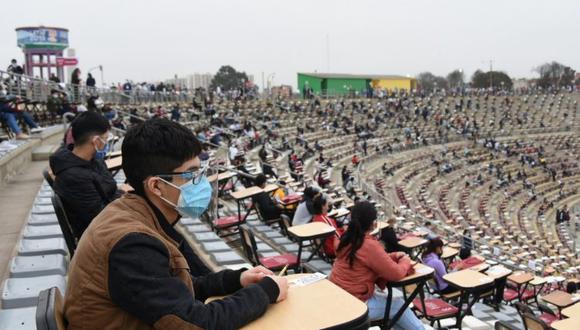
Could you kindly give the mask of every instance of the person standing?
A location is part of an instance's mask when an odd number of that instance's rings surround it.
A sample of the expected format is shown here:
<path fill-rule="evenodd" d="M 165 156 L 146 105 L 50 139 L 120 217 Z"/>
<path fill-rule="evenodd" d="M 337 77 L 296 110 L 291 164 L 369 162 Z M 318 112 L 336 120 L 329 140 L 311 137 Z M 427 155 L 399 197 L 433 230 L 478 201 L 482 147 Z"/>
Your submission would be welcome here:
<path fill-rule="evenodd" d="M 73 92 L 73 102 L 78 102 L 80 97 L 81 74 L 81 72 L 79 68 L 75 68 L 71 76 L 71 81 Z"/>
<path fill-rule="evenodd" d="M 88 73 L 86 81 L 86 86 L 89 88 L 95 88 L 96 84 L 96 80 L 94 78 L 91 73 Z"/>

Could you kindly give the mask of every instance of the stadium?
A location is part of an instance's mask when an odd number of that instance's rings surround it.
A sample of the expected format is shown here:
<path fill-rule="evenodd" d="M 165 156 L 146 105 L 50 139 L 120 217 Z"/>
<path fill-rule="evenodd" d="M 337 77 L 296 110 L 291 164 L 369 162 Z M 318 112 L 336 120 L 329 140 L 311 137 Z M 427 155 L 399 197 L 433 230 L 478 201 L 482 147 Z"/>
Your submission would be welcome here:
<path fill-rule="evenodd" d="M 548 62 L 539 77 L 522 83 L 501 71 L 476 71 L 469 82 L 460 69 L 445 76 L 347 72 L 292 71 L 293 82 L 275 87 L 273 74 L 258 87 L 252 76 L 223 65 L 217 73 L 165 80 L 104 84 L 103 66 L 86 67 L 67 48 L 75 30 L 57 27 L 28 26 L 15 29 L 24 60 L 13 60 L 7 70 L 0 70 L 0 202 L 2 214 L 0 329 L 378 329 L 580 329 L 578 238 L 580 219 L 580 95 L 577 88 L 580 79 L 570 67 Z M 80 70 L 100 73 L 99 86 Z"/>

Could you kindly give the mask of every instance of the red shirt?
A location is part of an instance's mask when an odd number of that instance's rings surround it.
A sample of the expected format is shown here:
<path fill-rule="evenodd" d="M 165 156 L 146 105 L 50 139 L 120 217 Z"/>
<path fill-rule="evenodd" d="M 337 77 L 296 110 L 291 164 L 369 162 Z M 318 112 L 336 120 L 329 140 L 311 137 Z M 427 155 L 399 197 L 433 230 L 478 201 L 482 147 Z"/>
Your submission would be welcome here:
<path fill-rule="evenodd" d="M 366 235 L 362 245 L 357 251 L 352 267 L 349 264 L 348 257 L 350 250 L 350 245 L 337 252 L 337 256 L 332 269 L 330 280 L 341 288 L 365 302 L 374 294 L 375 283 L 383 290 L 387 281 L 397 281 L 412 273 L 413 269 L 408 258 L 402 259 L 397 261 L 394 257 L 394 253 L 388 254 L 378 240 L 372 236 Z"/>
<path fill-rule="evenodd" d="M 323 248 L 326 255 L 330 257 L 335 257 L 336 253 L 336 249 L 338 246 L 340 238 L 344 232 L 344 230 L 342 227 L 338 227 L 334 219 L 325 215 L 319 214 L 321 215 L 314 215 L 312 221 L 315 222 L 323 222 L 335 228 L 336 229 L 335 234 L 329 237 L 325 240 Z"/>

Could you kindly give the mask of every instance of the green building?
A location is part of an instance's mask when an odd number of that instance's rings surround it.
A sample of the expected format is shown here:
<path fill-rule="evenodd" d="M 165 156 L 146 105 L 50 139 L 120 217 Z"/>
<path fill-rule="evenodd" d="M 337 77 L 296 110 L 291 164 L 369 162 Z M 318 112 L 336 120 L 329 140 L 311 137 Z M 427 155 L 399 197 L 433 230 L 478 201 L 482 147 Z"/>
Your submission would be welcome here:
<path fill-rule="evenodd" d="M 308 86 L 312 89 L 314 95 L 327 96 L 332 96 L 351 95 L 357 92 L 364 93 L 370 88 L 371 79 L 362 76 L 341 74 L 303 73 L 298 73 L 298 88 L 303 97 L 304 95 L 305 87 Z"/>
<path fill-rule="evenodd" d="M 305 87 L 311 88 L 314 96 L 327 96 L 331 97 L 338 96 L 354 96 L 358 93 L 359 96 L 366 95 L 367 91 L 378 88 L 392 90 L 396 89 L 399 90 L 403 89 L 408 90 L 416 89 L 417 85 L 416 79 L 397 75 L 365 75 L 343 74 L 313 73 L 298 73 L 298 88 L 303 97 L 305 92 Z"/>

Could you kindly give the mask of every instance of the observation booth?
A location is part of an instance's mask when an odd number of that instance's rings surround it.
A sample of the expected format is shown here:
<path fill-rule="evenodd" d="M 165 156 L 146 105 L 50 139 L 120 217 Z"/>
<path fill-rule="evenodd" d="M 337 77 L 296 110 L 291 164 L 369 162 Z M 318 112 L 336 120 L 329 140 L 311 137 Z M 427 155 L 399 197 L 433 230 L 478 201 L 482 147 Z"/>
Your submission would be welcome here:
<path fill-rule="evenodd" d="M 51 73 L 55 73 L 60 80 L 64 82 L 64 74 L 63 70 L 64 66 L 71 65 L 77 59 L 71 59 L 63 58 L 63 52 L 68 46 L 68 29 L 55 27 L 37 26 L 39 27 L 24 27 L 16 28 L 17 38 L 17 45 L 23 50 L 25 57 L 25 74 L 31 76 L 43 79 L 48 79 Z"/>

